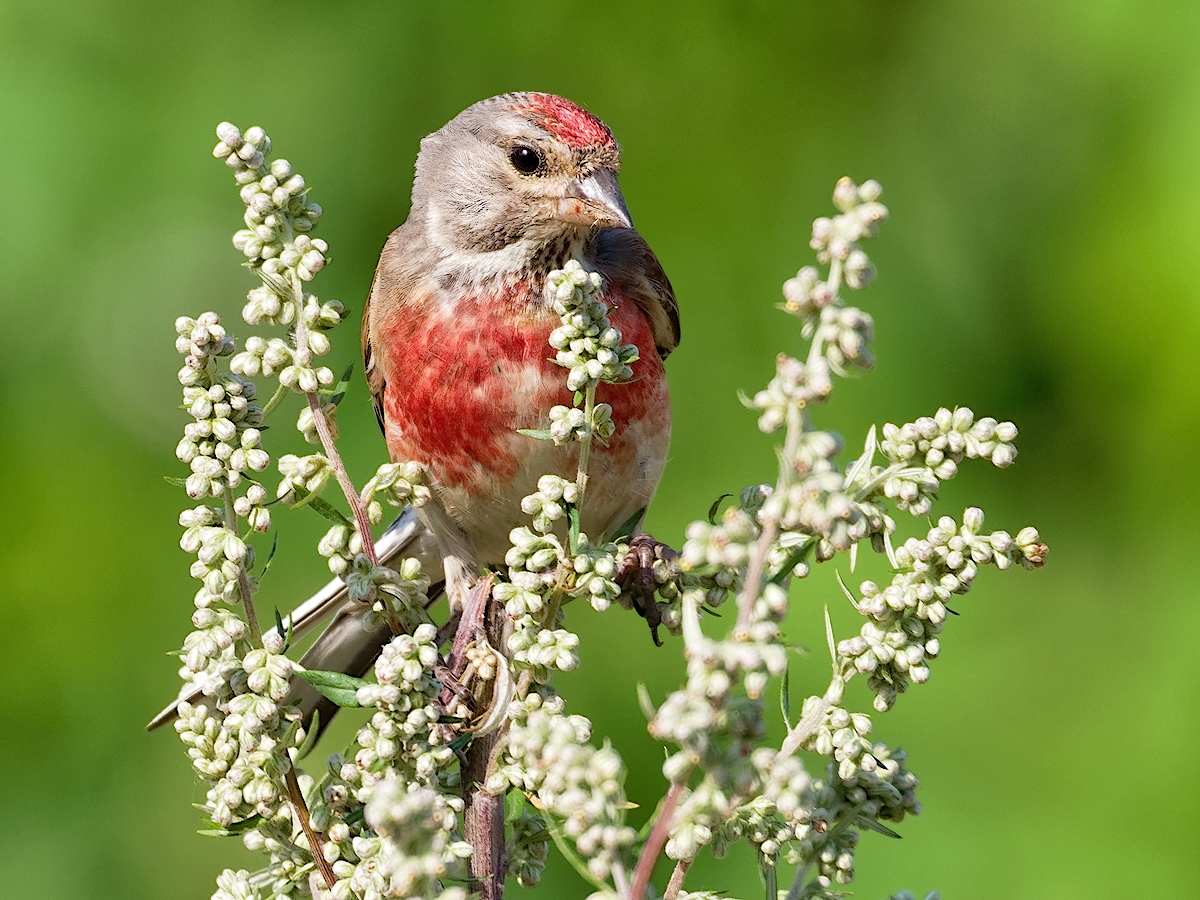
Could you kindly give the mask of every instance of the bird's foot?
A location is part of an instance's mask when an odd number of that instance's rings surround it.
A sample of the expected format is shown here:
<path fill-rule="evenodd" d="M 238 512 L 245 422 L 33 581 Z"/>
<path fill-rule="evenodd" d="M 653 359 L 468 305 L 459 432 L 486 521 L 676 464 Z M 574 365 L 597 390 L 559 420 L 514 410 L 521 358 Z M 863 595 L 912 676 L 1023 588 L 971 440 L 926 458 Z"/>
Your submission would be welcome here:
<path fill-rule="evenodd" d="M 630 538 L 628 552 L 618 567 L 616 579 L 635 610 L 647 621 L 655 645 L 662 646 L 657 632 L 662 620 L 655 597 L 658 587 L 669 579 L 674 572 L 674 564 L 678 554 L 670 546 L 656 540 L 653 536 L 643 533 Z"/>

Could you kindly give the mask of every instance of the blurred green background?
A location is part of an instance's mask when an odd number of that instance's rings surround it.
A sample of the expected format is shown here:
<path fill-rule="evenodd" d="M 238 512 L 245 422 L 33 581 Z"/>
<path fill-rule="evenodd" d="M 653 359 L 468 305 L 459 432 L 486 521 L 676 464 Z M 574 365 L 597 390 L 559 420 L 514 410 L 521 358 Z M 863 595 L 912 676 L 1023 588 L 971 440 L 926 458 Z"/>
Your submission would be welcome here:
<path fill-rule="evenodd" d="M 904 421 L 954 403 L 1019 423 L 1021 457 L 1011 470 L 967 465 L 940 505 L 952 515 L 978 502 L 995 528 L 1038 524 L 1053 549 L 1046 570 L 986 574 L 949 624 L 933 679 L 877 720 L 877 736 L 908 750 L 926 812 L 902 824 L 903 841 L 864 836 L 855 895 L 875 900 L 903 887 L 959 898 L 1196 897 L 1200 880 L 1200 789 L 1195 778 L 1200 594 L 1193 572 L 1198 402 L 1200 143 L 1200 6 L 1193 2 L 778 2 L 421 4 L 392 2 L 192 4 L 0 1 L 0 476 L 3 519 L 0 649 L 0 893 L 9 898 L 205 898 L 220 867 L 248 862 L 238 844 L 197 837 L 199 788 L 172 732 L 145 734 L 141 725 L 177 688 L 170 650 L 186 633 L 192 590 L 175 520 L 184 498 L 161 477 L 179 473 L 173 318 L 215 307 L 233 324 L 250 281 L 229 241 L 241 214 L 230 174 L 209 156 L 217 121 L 264 125 L 327 210 L 319 229 L 335 256 L 314 289 L 360 310 L 383 238 L 405 218 L 417 140 L 477 99 L 517 88 L 561 92 L 605 118 L 624 147 L 623 189 L 637 222 L 668 270 L 682 306 L 684 342 L 670 362 L 676 424 L 671 460 L 649 526 L 672 542 L 719 494 L 773 475 L 771 446 L 735 397 L 769 379 L 776 351 L 800 347 L 791 321 L 773 309 L 781 282 L 809 260 L 807 223 L 828 211 L 836 177 L 879 178 L 893 216 L 869 248 L 881 278 L 858 299 L 877 319 L 877 370 L 840 387 L 817 420 L 858 444 L 871 422 Z M 678 641 L 656 651 L 633 616 L 573 609 L 568 623 L 583 635 L 583 665 L 561 687 L 627 757 L 637 822 L 662 792 L 661 752 L 646 734 L 633 689 L 643 680 L 657 699 L 681 681 Z M 826 683 L 820 605 L 830 603 L 841 635 L 855 626 L 828 568 L 797 590 L 789 633 L 814 651 L 793 668 L 794 700 Z M 262 603 L 284 607 L 325 577 L 312 548 L 322 521 L 292 515 Z M 358 380 L 340 414 L 349 466 L 360 482 L 385 453 Z M 696 865 L 687 884 L 762 896 L 749 853 Z M 583 897 L 587 889 L 564 865 L 551 865 L 541 897 Z M 357 356 L 354 324 L 335 352 L 343 364 Z"/>

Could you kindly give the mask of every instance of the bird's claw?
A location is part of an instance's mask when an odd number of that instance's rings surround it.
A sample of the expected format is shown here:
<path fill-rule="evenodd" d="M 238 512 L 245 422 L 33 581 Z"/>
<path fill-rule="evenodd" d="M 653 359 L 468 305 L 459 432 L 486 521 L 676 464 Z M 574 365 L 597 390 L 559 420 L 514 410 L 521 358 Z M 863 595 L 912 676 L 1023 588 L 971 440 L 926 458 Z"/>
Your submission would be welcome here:
<path fill-rule="evenodd" d="M 661 615 L 655 597 L 660 582 L 655 572 L 655 563 L 659 561 L 665 562 L 671 570 L 678 554 L 670 546 L 658 541 L 651 535 L 643 533 L 630 538 L 628 551 L 618 567 L 616 579 L 621 586 L 623 594 L 629 598 L 633 607 L 648 623 L 655 646 L 662 646 L 657 631 L 661 623 Z"/>

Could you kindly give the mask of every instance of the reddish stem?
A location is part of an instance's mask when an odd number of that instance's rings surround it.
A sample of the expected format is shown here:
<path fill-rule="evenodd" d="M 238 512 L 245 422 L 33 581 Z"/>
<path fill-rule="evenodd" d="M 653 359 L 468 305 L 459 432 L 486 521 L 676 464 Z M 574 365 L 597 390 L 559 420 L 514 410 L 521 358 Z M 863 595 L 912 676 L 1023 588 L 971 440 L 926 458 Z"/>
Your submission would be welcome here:
<path fill-rule="evenodd" d="M 672 815 L 684 788 L 682 780 L 672 784 L 665 797 L 657 819 L 652 829 L 634 872 L 629 900 L 641 900 L 644 896 L 656 863 L 666 841 Z"/>

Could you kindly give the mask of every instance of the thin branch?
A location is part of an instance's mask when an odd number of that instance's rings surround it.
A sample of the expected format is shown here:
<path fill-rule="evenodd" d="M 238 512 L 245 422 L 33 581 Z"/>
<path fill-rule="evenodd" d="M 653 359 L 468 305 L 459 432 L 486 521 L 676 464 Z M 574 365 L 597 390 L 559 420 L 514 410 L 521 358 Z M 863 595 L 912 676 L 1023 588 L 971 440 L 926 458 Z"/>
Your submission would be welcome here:
<path fill-rule="evenodd" d="M 693 860 L 689 859 L 678 860 L 670 878 L 663 900 L 676 900 L 684 880 Z"/>
<path fill-rule="evenodd" d="M 310 852 L 329 889 L 333 889 L 338 879 L 329 862 L 325 859 L 323 851 L 324 842 L 323 836 L 312 827 L 305 801 L 297 779 L 294 763 L 286 774 L 285 779 L 291 804 L 300 826 L 308 841 Z"/>
<path fill-rule="evenodd" d="M 362 542 L 363 552 L 374 566 L 379 564 L 378 558 L 369 520 L 361 499 L 349 477 L 336 446 L 316 391 L 305 395 L 313 415 L 315 426 L 325 454 L 328 459 L 352 512 L 354 520 Z"/>
<path fill-rule="evenodd" d="M 673 782 L 664 799 L 656 821 L 636 866 L 628 900 L 642 900 L 648 887 L 653 870 L 664 845 L 665 845 L 672 816 L 685 786 L 683 781 Z"/>

